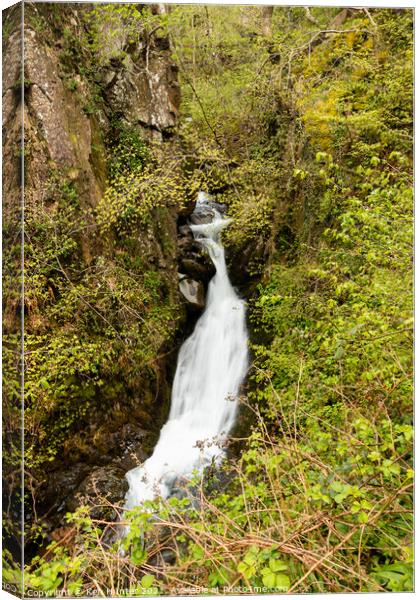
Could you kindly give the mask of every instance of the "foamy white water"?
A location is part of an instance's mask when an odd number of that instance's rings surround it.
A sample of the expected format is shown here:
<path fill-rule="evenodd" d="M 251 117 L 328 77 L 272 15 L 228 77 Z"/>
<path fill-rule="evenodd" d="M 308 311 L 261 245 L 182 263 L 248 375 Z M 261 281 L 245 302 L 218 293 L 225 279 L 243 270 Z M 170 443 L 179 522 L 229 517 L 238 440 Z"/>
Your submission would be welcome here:
<path fill-rule="evenodd" d="M 160 437 L 152 455 L 143 465 L 129 471 L 126 475 L 129 485 L 124 508 L 129 509 L 157 496 L 168 497 L 175 481 L 190 476 L 196 470 L 200 471 L 214 461 L 219 462 L 223 455 L 222 445 L 234 423 L 237 409 L 237 395 L 248 368 L 247 332 L 245 318 L 245 303 L 238 297 L 229 280 L 226 267 L 224 250 L 219 234 L 229 222 L 209 201 L 204 193 L 200 193 L 194 214 L 199 215 L 203 210 L 212 214 L 212 222 L 190 226 L 194 236 L 207 250 L 216 268 L 216 273 L 209 285 L 205 311 L 197 322 L 194 331 L 181 347 L 173 386 L 170 412 L 168 420 L 161 430 Z"/>

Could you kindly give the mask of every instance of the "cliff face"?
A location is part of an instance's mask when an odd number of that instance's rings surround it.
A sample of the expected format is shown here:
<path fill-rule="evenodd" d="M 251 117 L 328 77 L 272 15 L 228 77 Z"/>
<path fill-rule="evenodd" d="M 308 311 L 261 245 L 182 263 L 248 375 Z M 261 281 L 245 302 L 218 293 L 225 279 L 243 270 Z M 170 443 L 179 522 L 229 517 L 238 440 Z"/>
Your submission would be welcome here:
<path fill-rule="evenodd" d="M 88 203 L 96 207 L 106 184 L 106 173 L 102 159 L 106 149 L 104 141 L 110 134 L 111 122 L 118 118 L 129 127 L 151 131 L 159 140 L 175 125 L 179 100 L 175 66 L 171 63 L 167 39 L 151 38 L 140 29 L 138 39 L 129 41 L 124 33 L 124 18 L 120 17 L 121 32 L 117 48 L 109 49 L 105 38 L 103 48 L 99 43 L 106 35 L 107 22 L 94 13 L 90 5 L 68 5 L 55 16 L 54 9 L 42 4 L 28 6 L 25 17 L 25 57 L 24 76 L 26 83 L 25 108 L 26 140 L 31 152 L 27 165 L 27 186 L 37 192 L 43 189 L 51 164 L 64 171 L 72 170 L 72 180 L 83 184 Z M 95 19 L 97 46 L 92 45 L 90 56 L 84 55 L 80 41 L 91 21 Z M 15 79 L 18 75 L 18 67 L 12 64 Z M 91 66 L 85 63 L 91 58 Z M 16 54 L 12 63 L 17 61 Z"/>
<path fill-rule="evenodd" d="M 137 184 L 146 172 L 151 178 L 171 146 L 172 131 L 177 121 L 179 98 L 176 67 L 171 60 L 168 40 L 161 32 L 157 7 L 145 16 L 142 5 L 132 5 L 127 9 L 80 4 L 29 4 L 25 6 L 24 106 L 21 101 L 20 5 L 5 11 L 3 22 L 5 42 L 3 57 L 4 194 L 5 242 L 14 250 L 7 258 L 15 270 L 10 276 L 13 292 L 5 297 L 5 331 L 7 340 L 14 340 L 19 329 L 19 248 L 14 240 L 19 232 L 19 154 L 22 113 L 25 133 L 25 229 L 26 417 L 26 460 L 28 493 L 39 514 L 73 509 L 77 504 L 76 491 L 92 492 L 92 486 L 114 499 L 124 493 L 124 472 L 142 460 L 153 444 L 169 402 L 171 376 L 175 362 L 179 324 L 185 320 L 185 308 L 178 290 L 177 206 L 170 196 L 134 221 L 125 214 L 123 226 L 108 227 L 113 205 L 100 204 L 107 192 L 113 201 L 123 203 L 129 194 L 136 206 L 146 202 L 138 188 L 125 177 L 130 170 L 138 174 Z M 11 359 L 10 378 L 18 382 L 17 345 Z M 8 415 L 9 440 L 19 426 Z M 101 478 L 103 466 L 108 464 L 115 477 Z M 119 491 L 109 490 L 109 481 L 115 480 Z M 10 494 L 14 487 L 12 475 L 8 479 Z"/>

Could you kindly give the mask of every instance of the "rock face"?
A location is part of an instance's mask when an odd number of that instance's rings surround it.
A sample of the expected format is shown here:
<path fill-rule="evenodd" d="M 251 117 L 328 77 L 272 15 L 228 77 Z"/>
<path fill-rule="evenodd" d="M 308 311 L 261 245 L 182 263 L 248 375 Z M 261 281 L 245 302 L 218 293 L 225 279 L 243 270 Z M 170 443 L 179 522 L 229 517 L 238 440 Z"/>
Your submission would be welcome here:
<path fill-rule="evenodd" d="M 99 201 L 104 185 L 102 174 L 96 169 L 94 154 L 97 150 L 99 138 L 107 134 L 111 125 L 111 120 L 117 115 L 129 125 L 137 127 L 146 134 L 161 139 L 176 123 L 180 98 L 176 66 L 172 63 L 167 39 L 151 36 L 146 42 L 141 38 L 130 45 L 122 34 L 118 44 L 125 49 L 124 60 L 112 58 L 115 53 L 108 50 L 110 57 L 99 62 L 99 72 L 94 75 L 95 89 L 100 91 L 101 97 L 92 100 L 91 82 L 74 71 L 69 77 L 69 66 L 62 62 L 57 42 L 49 44 L 45 31 L 39 32 L 34 24 L 44 18 L 47 28 L 51 19 L 48 6 L 31 4 L 25 10 L 25 60 L 24 75 L 28 85 L 25 96 L 25 122 L 27 126 L 28 144 L 34 145 L 32 156 L 27 162 L 30 181 L 37 188 L 45 178 L 49 166 L 44 155 L 62 168 L 75 168 L 75 178 L 83 180 L 89 191 L 90 201 L 94 204 Z M 66 25 L 70 25 L 76 37 L 83 26 L 86 15 L 93 6 L 70 4 L 63 9 L 61 18 Z M 5 87 L 10 88 L 19 80 L 19 55 L 15 47 L 17 40 L 11 37 L 7 54 L 13 57 L 10 62 L 6 61 Z M 103 33 L 100 29 L 97 36 L 100 40 Z M 94 108 L 91 102 L 98 102 Z M 38 161 L 36 149 L 40 152 Z M 5 122 L 9 116 L 6 111 Z M 101 28 L 107 27 L 106 21 Z"/>
<path fill-rule="evenodd" d="M 78 223 L 72 238 L 72 264 L 59 247 L 50 254 L 51 230 L 46 230 L 44 257 L 53 267 L 35 273 L 32 261 L 25 304 L 26 332 L 39 345 L 46 345 L 71 330 L 73 324 L 58 309 L 57 317 L 47 317 L 45 307 L 64 300 L 63 282 L 81 303 L 80 316 L 97 302 L 93 311 L 99 320 L 88 325 L 85 337 L 69 337 L 68 346 L 80 342 L 83 354 L 95 338 L 103 339 L 109 335 L 105 326 L 106 311 L 100 307 L 102 298 L 92 300 L 84 297 L 107 282 L 109 298 L 121 284 L 115 276 L 115 257 L 124 256 L 130 263 L 126 270 L 138 279 L 148 272 L 150 293 L 170 299 L 172 313 L 178 311 L 179 318 L 166 321 L 162 346 L 157 348 L 150 367 L 142 370 L 141 355 L 138 361 L 137 378 L 127 370 L 123 344 L 114 362 L 114 373 L 101 374 L 102 383 L 84 398 L 83 378 L 76 368 L 72 376 L 68 363 L 62 365 L 63 371 L 69 370 L 68 386 L 80 386 L 80 416 L 70 423 L 51 459 L 37 462 L 31 474 L 31 488 L 38 515 L 50 512 L 51 527 L 59 525 L 65 511 L 75 507 L 79 499 L 104 494 L 113 502 L 125 495 L 124 472 L 145 459 L 152 449 L 168 407 L 171 383 L 180 339 L 177 333 L 187 315 L 178 286 L 177 212 L 174 207 L 157 208 L 153 216 L 154 230 L 141 228 L 127 240 L 111 234 L 107 239 L 96 230 L 95 213 L 108 185 L 108 160 L 111 146 L 124 126 L 140 139 L 167 142 L 176 124 L 180 99 L 176 65 L 172 62 L 169 42 L 160 29 L 147 30 L 134 12 L 142 10 L 142 5 L 129 5 L 129 18 L 135 18 L 136 29 L 121 26 L 111 45 L 104 43 L 110 23 L 106 15 L 94 16 L 99 5 L 71 4 L 25 3 L 25 25 L 24 104 L 21 97 L 21 6 L 17 5 L 4 12 L 3 83 L 3 206 L 6 228 L 5 243 L 15 254 L 6 257 L 10 269 L 5 300 L 4 334 L 15 340 L 20 328 L 19 283 L 20 248 L 16 245 L 20 229 L 20 157 L 22 114 L 25 128 L 25 200 L 30 220 L 27 227 L 28 234 L 40 235 L 45 224 L 57 222 L 63 212 L 72 209 Z M 45 415 L 43 425 L 52 434 L 44 440 L 27 438 L 28 448 L 33 443 L 41 449 L 52 442 L 53 428 L 61 418 L 65 424 L 68 399 L 64 398 L 62 405 Z M 19 440 L 19 406 L 10 399 L 7 438 Z M 128 306 L 120 309 L 116 324 L 133 319 L 133 328 L 143 321 Z M 97 39 L 95 44 L 86 32 L 91 18 L 98 18 Z M 19 380 L 18 360 L 9 373 L 11 393 Z M 83 294 L 78 290 L 82 280 L 79 273 L 91 273 L 91 281 L 85 280 Z M 50 193 L 51 188 L 55 194 L 62 189 L 61 208 Z M 36 399 L 47 413 L 49 404 L 41 397 Z M 9 494 L 13 494 L 12 464 Z M 30 386 L 31 365 L 28 361 L 28 382 Z M 61 269 L 60 279 L 54 279 L 57 269 Z M 26 514 L 31 514 L 32 499 Z"/>
<path fill-rule="evenodd" d="M 188 225 L 185 221 L 185 217 L 180 217 L 181 224 L 178 228 L 178 237 L 177 242 L 179 250 L 178 267 L 179 289 L 186 304 L 187 310 L 194 316 L 200 313 L 203 309 L 205 305 L 205 296 L 208 284 L 215 272 L 214 266 L 206 252 L 204 252 L 199 242 L 195 241 Z"/>
<path fill-rule="evenodd" d="M 146 71 L 138 72 L 132 58 L 128 58 L 128 65 L 122 70 L 111 66 L 104 70 L 101 75 L 106 83 L 105 96 L 109 105 L 116 111 L 122 113 L 129 124 L 139 124 L 153 132 L 155 137 L 161 139 L 162 133 L 175 126 L 177 117 L 177 109 L 179 94 L 177 79 L 177 68 L 173 65 L 168 65 L 166 59 L 159 54 L 150 61 Z"/>
<path fill-rule="evenodd" d="M 179 87 L 177 77 L 178 70 L 176 65 L 170 61 L 170 51 L 168 38 L 159 36 L 158 28 L 152 36 L 147 32 L 133 44 L 128 38 L 128 33 L 121 21 L 121 30 L 122 34 L 118 37 L 112 37 L 113 48 L 107 47 L 107 54 L 112 57 L 108 61 L 106 56 L 102 57 L 105 63 L 100 70 L 99 76 L 104 85 L 104 93 L 107 103 L 115 113 L 119 113 L 130 125 L 137 124 L 151 131 L 152 137 L 161 139 L 163 134 L 176 125 L 180 98 Z M 98 37 L 105 37 L 109 24 L 103 22 L 99 27 Z M 128 49 L 123 62 L 117 58 L 112 58 L 122 53 L 127 47 Z M 115 21 L 111 25 L 115 31 Z"/>

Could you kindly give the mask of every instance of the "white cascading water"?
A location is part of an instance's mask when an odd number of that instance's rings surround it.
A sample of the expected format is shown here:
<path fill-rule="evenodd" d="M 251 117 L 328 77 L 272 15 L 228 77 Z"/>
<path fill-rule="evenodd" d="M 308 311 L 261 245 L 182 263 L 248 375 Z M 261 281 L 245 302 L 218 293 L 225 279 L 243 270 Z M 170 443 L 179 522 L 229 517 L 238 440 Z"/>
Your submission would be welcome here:
<path fill-rule="evenodd" d="M 165 498 L 169 496 L 176 481 L 201 471 L 212 462 L 219 462 L 223 455 L 223 443 L 235 421 L 238 391 L 248 369 L 247 332 L 245 318 L 245 302 L 238 297 L 229 280 L 220 233 L 229 222 L 206 197 L 204 193 L 200 193 L 195 212 L 197 216 L 204 210 L 212 213 L 212 222 L 190 226 L 196 240 L 200 241 L 207 250 L 216 268 L 216 273 L 209 285 L 205 311 L 197 322 L 194 331 L 181 347 L 173 386 L 170 414 L 168 420 L 161 430 L 160 437 L 152 455 L 144 464 L 129 471 L 126 475 L 129 485 L 125 500 L 125 510 L 130 509 L 158 496 Z"/>

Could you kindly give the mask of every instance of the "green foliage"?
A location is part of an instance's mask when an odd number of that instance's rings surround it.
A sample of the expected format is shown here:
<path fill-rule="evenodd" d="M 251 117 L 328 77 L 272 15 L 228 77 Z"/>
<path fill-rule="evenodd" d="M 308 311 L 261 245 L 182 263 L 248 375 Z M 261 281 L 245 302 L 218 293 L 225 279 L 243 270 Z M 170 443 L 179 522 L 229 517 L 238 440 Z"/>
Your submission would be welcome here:
<path fill-rule="evenodd" d="M 130 552 L 132 564 L 139 566 L 147 560 L 148 554 L 145 544 L 144 535 L 153 528 L 153 525 L 151 519 L 153 513 L 152 510 L 148 511 L 147 503 L 145 506 L 137 508 L 127 513 L 127 517 L 130 523 L 129 530 L 126 534 L 122 542 L 122 546 L 125 551 Z M 151 508 L 153 509 L 153 504 L 151 504 Z"/>
<path fill-rule="evenodd" d="M 181 316 L 176 277 L 172 269 L 164 270 L 150 259 L 158 253 L 171 257 L 173 250 L 171 234 L 173 194 L 165 194 L 174 180 L 168 175 L 166 182 L 153 175 L 162 192 L 159 202 L 155 202 L 151 191 L 147 190 L 149 203 L 143 221 L 137 224 L 136 231 L 125 234 L 115 241 L 112 219 L 104 234 L 100 230 L 91 207 L 84 204 L 79 193 L 77 175 L 70 171 L 68 176 L 53 171 L 45 186 L 44 203 L 33 202 L 28 193 L 25 215 L 27 236 L 25 293 L 26 323 L 31 333 L 26 336 L 27 357 L 25 382 L 27 443 L 25 448 L 27 465 L 35 482 L 43 479 L 45 471 L 53 468 L 56 460 L 80 460 L 92 451 L 92 446 L 101 450 L 106 446 L 111 424 L 118 425 L 132 417 L 138 423 L 150 420 L 159 373 L 156 358 L 175 333 L 177 321 Z M 95 439 L 91 441 L 91 428 L 97 421 L 98 410 L 104 415 L 103 424 L 95 428 Z M 92 259 L 85 249 L 91 246 L 93 238 L 98 254 Z M 10 413 L 10 424 L 15 428 L 17 422 Z M 127 165 L 124 174 L 137 173 Z M 9 455 L 19 461 L 18 449 Z M 142 152 L 143 146 L 135 135 L 134 140 Z M 118 221 L 125 217 L 121 214 L 114 217 Z M 12 348 L 9 360 L 15 360 Z M 16 411 L 19 405 L 16 387 Z M 117 180 L 122 182 L 124 177 L 122 173 Z"/>
<path fill-rule="evenodd" d="M 205 44 L 176 49 L 184 66 L 185 109 L 188 120 L 181 133 L 196 149 L 204 187 L 228 204 L 235 223 L 225 237 L 232 250 L 271 237 L 270 267 L 251 307 L 251 322 L 255 335 L 251 401 L 258 421 L 238 462 L 229 462 L 230 484 L 221 492 L 207 492 L 199 510 L 176 513 L 185 527 L 173 526 L 182 549 L 175 568 L 178 578 L 207 585 L 233 586 L 238 580 L 254 589 L 262 585 L 297 592 L 412 590 L 412 354 L 411 245 L 412 241 L 411 138 L 411 12 L 374 11 L 376 29 L 363 11 L 352 11 L 343 27 L 348 33 L 331 36 L 307 53 L 301 9 L 277 11 L 275 22 L 285 25 L 272 36 L 281 56 L 279 67 L 267 61 L 263 70 L 270 73 L 270 84 L 251 83 L 252 59 L 244 52 L 244 68 L 232 75 L 229 36 L 218 46 L 218 57 L 213 67 L 206 65 L 207 45 L 215 52 L 219 13 L 208 14 L 209 30 Z M 294 128 L 275 118 L 276 110 L 292 103 L 296 109 Z M 291 244 L 283 245 L 278 237 L 285 222 L 292 228 Z M 317 18 L 327 30 L 334 13 L 318 9 Z M 204 9 L 193 23 L 205 38 L 206 19 Z M 216 103 L 210 84 L 224 96 L 230 101 Z M 254 54 L 263 63 L 267 46 L 261 45 L 261 54 L 253 47 Z M 172 571 L 166 568 L 169 591 Z M 207 127 L 206 141 L 198 132 Z M 387 82 L 392 80 L 392 92 L 387 94 Z"/>
<path fill-rule="evenodd" d="M 122 161 L 128 161 L 139 162 L 134 169 L 125 169 L 117 174 L 121 166 L 121 162 L 114 163 L 114 177 L 110 185 L 105 192 L 97 209 L 97 222 L 103 233 L 113 227 L 119 234 L 131 232 L 140 225 L 146 225 L 150 222 L 154 209 L 170 205 L 182 206 L 185 200 L 185 193 L 183 177 L 179 171 L 174 171 L 174 164 L 168 163 L 164 166 L 147 166 L 143 168 L 141 158 L 126 154 Z"/>
<path fill-rule="evenodd" d="M 68 79 L 65 84 L 65 85 L 69 91 L 73 92 L 77 90 L 77 82 L 73 79 Z"/>
<path fill-rule="evenodd" d="M 26 444 L 26 462 L 29 469 L 48 461 L 53 461 L 62 449 L 64 443 L 75 426 L 87 419 L 90 411 L 95 409 L 95 398 L 105 383 L 103 377 L 115 358 L 112 348 L 100 341 L 83 340 L 79 335 L 38 336 L 26 335 L 26 347 L 28 351 L 26 385 L 25 389 L 27 426 L 36 427 L 37 433 L 36 438 Z"/>
<path fill-rule="evenodd" d="M 385 565 L 378 565 L 374 570 L 374 575 L 380 582 L 384 584 L 387 590 L 394 592 L 401 592 L 412 591 L 414 575 L 414 566 L 413 553 L 411 548 L 404 549 L 404 561 L 391 562 L 386 561 Z"/>
<path fill-rule="evenodd" d="M 91 577 L 95 578 L 96 588 L 102 595 L 123 596 L 152 596 L 159 595 L 159 588 L 153 574 L 139 568 L 148 555 L 142 549 L 140 540 L 146 531 L 150 530 L 152 526 L 150 521 L 151 513 L 146 509 L 133 511 L 129 516 L 131 520 L 131 529 L 121 544 L 121 530 L 112 530 L 113 542 L 104 544 L 104 532 L 101 524 L 91 518 L 87 507 L 80 507 L 77 511 L 66 515 L 66 531 L 73 536 L 74 544 L 70 547 L 54 542 L 47 545 L 45 557 L 35 557 L 25 571 L 25 590 L 46 592 L 51 595 L 58 595 L 64 590 L 71 595 L 84 596 L 89 594 Z M 113 576 L 115 563 L 119 563 L 119 571 Z M 125 554 L 124 550 L 130 549 L 130 555 Z"/>
<path fill-rule="evenodd" d="M 120 131 L 117 143 L 110 143 L 108 167 L 109 177 L 111 181 L 125 174 L 133 172 L 141 171 L 147 161 L 150 157 L 148 149 L 146 144 L 137 131 L 129 129 L 120 123 Z"/>
<path fill-rule="evenodd" d="M 22 583 L 22 572 L 20 566 L 14 561 L 11 552 L 5 547 L 6 545 L 3 541 L 2 556 L 2 585 L 4 590 L 10 593 L 15 593 L 13 594 L 21 593 Z M 3 520 L 4 533 L 7 533 L 7 523 Z M 6 542 L 6 535 L 4 538 Z"/>
<path fill-rule="evenodd" d="M 290 586 L 290 577 L 283 572 L 288 570 L 288 565 L 279 558 L 279 554 L 276 550 L 276 546 L 269 550 L 261 550 L 256 546 L 251 546 L 248 550 L 243 559 L 237 566 L 238 572 L 242 574 L 246 582 L 249 581 L 254 587 L 258 587 L 262 584 L 272 592 L 287 592 Z"/>
<path fill-rule="evenodd" d="M 59 413 L 62 424 L 39 456 L 46 462 L 68 444 L 91 409 L 111 405 L 119 392 L 134 398 L 143 382 L 152 380 L 157 358 L 174 333 L 179 314 L 174 281 L 150 259 L 162 250 L 173 251 L 167 233 L 172 207 L 179 207 L 203 188 L 227 205 L 234 222 L 224 235 L 227 248 L 234 258 L 252 250 L 247 272 L 263 276 L 249 303 L 253 361 L 246 409 L 254 416 L 252 430 L 242 445 L 240 456 L 231 455 L 224 465 L 223 488 L 208 473 L 194 476 L 182 499 L 159 500 L 124 516 L 130 528 L 122 544 L 103 543 L 104 528 L 82 512 L 68 518 L 78 533 L 71 551 L 53 546 L 47 559 L 36 559 L 29 569 L 33 587 L 47 591 L 70 584 L 82 591 L 94 572 L 102 591 L 119 582 L 140 584 L 151 592 L 169 594 L 182 584 L 194 592 L 195 586 L 230 593 L 240 584 L 250 592 L 267 591 L 307 593 L 401 591 L 412 590 L 412 484 L 413 480 L 412 433 L 412 11 L 350 9 L 338 33 L 317 36 L 304 8 L 275 7 L 271 35 L 263 34 L 258 7 L 178 6 L 166 17 L 140 13 L 135 5 L 103 5 L 88 15 L 89 45 L 101 65 L 112 59 L 127 61 L 128 49 L 114 33 L 123 22 L 132 41 L 158 27 L 170 34 L 182 84 L 181 145 L 161 150 L 145 144 L 134 130 L 123 129 L 109 147 L 109 184 L 95 212 L 81 207 L 76 187 L 67 177 L 61 178 L 45 208 L 28 206 L 28 317 L 39 328 L 36 336 L 28 338 L 29 416 L 39 444 L 46 439 L 53 418 Z M 81 261 L 79 231 L 89 227 L 98 238 L 98 257 L 87 264 Z M 309 9 L 321 31 L 328 30 L 339 9 L 318 7 Z M 154 400 L 144 398 L 143 409 L 149 410 Z M 69 373 L 59 370 L 62 362 L 70 365 Z"/>
<path fill-rule="evenodd" d="M 125 64 L 129 55 L 129 47 L 141 41 L 148 40 L 150 33 L 160 28 L 165 28 L 166 20 L 165 15 L 154 15 L 149 7 L 129 3 L 116 5 L 110 4 L 102 4 L 85 13 L 84 18 L 87 29 L 87 36 L 86 43 L 89 49 L 95 57 L 96 65 L 100 67 L 112 60 L 117 60 Z"/>

